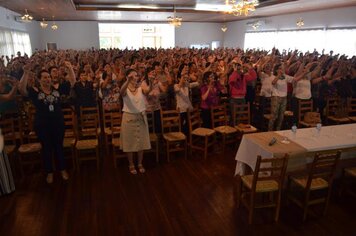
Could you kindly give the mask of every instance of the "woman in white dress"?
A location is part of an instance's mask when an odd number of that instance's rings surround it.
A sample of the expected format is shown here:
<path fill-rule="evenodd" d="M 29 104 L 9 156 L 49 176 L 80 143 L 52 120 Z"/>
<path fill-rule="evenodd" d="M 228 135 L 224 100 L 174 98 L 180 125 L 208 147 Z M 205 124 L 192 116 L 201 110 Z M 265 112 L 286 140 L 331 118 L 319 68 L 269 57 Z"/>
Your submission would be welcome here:
<path fill-rule="evenodd" d="M 150 92 L 151 87 L 144 89 L 141 86 L 140 80 L 138 76 L 137 71 L 133 69 L 129 69 L 126 73 L 126 81 L 121 88 L 121 94 L 123 98 L 123 113 L 120 138 L 121 149 L 128 154 L 129 170 L 131 174 L 138 174 L 134 164 L 133 157 L 134 153 L 137 153 L 138 157 L 138 169 L 140 173 L 144 173 L 145 169 L 142 164 L 143 158 L 143 151 L 151 149 L 146 113 L 146 107 L 144 93 L 146 94 Z"/>

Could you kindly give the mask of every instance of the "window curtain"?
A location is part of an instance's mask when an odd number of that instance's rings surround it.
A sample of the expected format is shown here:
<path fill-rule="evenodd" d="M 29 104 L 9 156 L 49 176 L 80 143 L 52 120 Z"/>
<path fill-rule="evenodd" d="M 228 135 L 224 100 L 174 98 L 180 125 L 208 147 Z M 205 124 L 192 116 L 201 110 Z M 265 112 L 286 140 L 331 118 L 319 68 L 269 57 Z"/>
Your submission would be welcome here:
<path fill-rule="evenodd" d="M 258 49 L 270 50 L 274 47 L 281 51 L 284 49 L 291 49 L 292 50 L 297 49 L 303 52 L 313 52 L 315 48 L 320 54 L 323 49 L 327 50 L 324 52 L 328 54 L 330 50 L 334 50 L 334 54 L 344 54 L 350 57 L 356 54 L 356 29 L 329 29 L 325 30 L 319 29 L 321 30 L 303 30 L 289 31 L 267 32 L 247 32 L 245 35 L 245 49 L 260 48 Z"/>
<path fill-rule="evenodd" d="M 9 30 L 0 28 L 0 55 L 8 56 L 15 55 L 19 51 L 23 55 L 25 52 L 28 56 L 32 56 L 32 51 L 30 39 L 29 34 L 24 32 Z"/>

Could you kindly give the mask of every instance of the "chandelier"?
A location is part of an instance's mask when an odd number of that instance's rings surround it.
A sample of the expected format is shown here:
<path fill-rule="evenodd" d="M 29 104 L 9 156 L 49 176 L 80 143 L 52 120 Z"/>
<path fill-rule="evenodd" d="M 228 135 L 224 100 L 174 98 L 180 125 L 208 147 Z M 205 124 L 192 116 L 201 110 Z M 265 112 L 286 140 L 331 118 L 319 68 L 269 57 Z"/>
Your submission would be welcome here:
<path fill-rule="evenodd" d="M 296 26 L 297 24 L 298 28 L 302 28 L 300 27 L 304 26 L 304 20 L 301 18 L 299 18 L 296 23 Z"/>
<path fill-rule="evenodd" d="M 174 13 L 173 17 L 169 16 L 168 18 L 167 16 L 167 20 L 169 24 L 175 27 L 180 27 L 182 23 L 182 17 L 177 17 L 176 15 L 176 11 L 174 7 Z"/>
<path fill-rule="evenodd" d="M 44 17 L 40 23 L 41 28 L 45 29 L 48 25 L 49 24 L 45 21 Z"/>
<path fill-rule="evenodd" d="M 227 26 L 225 25 L 224 24 L 221 28 L 221 30 L 225 33 L 227 30 Z"/>
<path fill-rule="evenodd" d="M 229 14 L 233 14 L 235 16 L 248 16 L 249 12 L 255 11 L 255 7 L 259 4 L 258 0 L 226 0 L 226 5 L 227 5 L 229 10 L 227 11 Z"/>
<path fill-rule="evenodd" d="M 34 19 L 33 18 L 30 14 L 29 16 L 27 9 L 25 9 L 25 14 L 21 17 L 22 21 L 26 22 L 30 22 Z"/>
<path fill-rule="evenodd" d="M 54 16 L 51 18 L 53 19 L 53 23 L 51 27 L 53 31 L 56 31 L 58 29 L 58 25 L 56 24 L 54 20 Z"/>

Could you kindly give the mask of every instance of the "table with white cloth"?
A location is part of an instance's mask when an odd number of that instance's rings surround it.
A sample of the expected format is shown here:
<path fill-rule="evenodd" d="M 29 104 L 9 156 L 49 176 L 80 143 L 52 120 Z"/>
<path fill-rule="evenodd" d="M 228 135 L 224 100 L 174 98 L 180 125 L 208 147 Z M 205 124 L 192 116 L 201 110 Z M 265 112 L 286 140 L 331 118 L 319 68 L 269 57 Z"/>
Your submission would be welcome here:
<path fill-rule="evenodd" d="M 258 154 L 264 158 L 281 157 L 287 153 L 289 156 L 287 171 L 292 171 L 301 168 L 311 162 L 313 157 L 316 152 L 320 152 L 336 150 L 341 150 L 342 152 L 341 159 L 356 158 L 356 124 L 344 124 L 346 125 L 325 126 L 319 131 L 315 128 L 308 128 L 298 129 L 296 133 L 294 133 L 290 130 L 249 134 L 243 136 L 235 158 L 237 162 L 235 171 L 235 175 L 242 175 L 246 173 L 246 165 L 254 170 Z M 276 143 L 270 146 L 269 144 L 273 137 L 276 139 Z"/>

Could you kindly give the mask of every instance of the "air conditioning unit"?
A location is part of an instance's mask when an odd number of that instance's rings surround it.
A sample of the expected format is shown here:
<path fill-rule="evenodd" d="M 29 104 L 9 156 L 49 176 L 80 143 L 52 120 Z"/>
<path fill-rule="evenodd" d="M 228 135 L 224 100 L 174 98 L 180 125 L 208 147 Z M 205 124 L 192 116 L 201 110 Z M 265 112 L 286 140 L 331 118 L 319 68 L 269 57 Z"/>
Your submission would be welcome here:
<path fill-rule="evenodd" d="M 257 29 L 262 26 L 262 27 L 265 26 L 266 22 L 265 20 L 253 20 L 255 21 L 250 21 L 245 24 L 250 27 L 251 27 L 256 30 Z"/>

